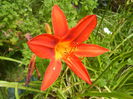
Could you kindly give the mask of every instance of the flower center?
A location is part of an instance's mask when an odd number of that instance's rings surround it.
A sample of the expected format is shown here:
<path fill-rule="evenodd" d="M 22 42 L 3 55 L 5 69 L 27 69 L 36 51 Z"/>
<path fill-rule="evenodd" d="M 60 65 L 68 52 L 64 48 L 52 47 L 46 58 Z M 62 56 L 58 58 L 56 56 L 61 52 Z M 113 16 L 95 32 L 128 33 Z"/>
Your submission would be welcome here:
<path fill-rule="evenodd" d="M 67 56 L 68 55 L 72 52 L 73 52 L 75 48 L 71 46 L 70 47 L 70 42 L 60 42 L 56 45 L 55 50 L 55 57 L 56 59 L 60 59 Z"/>

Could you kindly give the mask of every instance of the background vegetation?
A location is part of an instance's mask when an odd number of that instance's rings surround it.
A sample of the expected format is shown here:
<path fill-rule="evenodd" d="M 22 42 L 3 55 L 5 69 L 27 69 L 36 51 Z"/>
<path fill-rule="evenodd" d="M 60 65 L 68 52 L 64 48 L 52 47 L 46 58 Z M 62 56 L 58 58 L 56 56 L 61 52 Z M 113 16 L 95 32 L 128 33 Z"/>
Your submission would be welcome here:
<path fill-rule="evenodd" d="M 133 9 L 132 11 L 133 4 L 132 0 L 0 0 L 0 99 L 63 99 L 133 99 L 133 53 L 133 28 L 131 28 L 133 25 Z M 87 84 L 76 76 L 73 72 L 72 73 L 64 63 L 63 68 L 60 76 L 58 79 L 50 88 L 43 92 L 39 90 L 40 88 L 42 78 L 46 68 L 49 64 L 49 60 L 37 58 L 37 66 L 41 74 L 40 80 L 37 79 L 36 71 L 34 72 L 31 83 L 27 86 L 24 86 L 25 79 L 27 74 L 27 70 L 28 66 L 32 53 L 27 46 L 25 35 L 28 33 L 32 35 L 33 37 L 40 34 L 45 33 L 44 24 L 48 22 L 51 26 L 51 9 L 54 4 L 58 4 L 65 13 L 67 17 L 70 27 L 74 26 L 78 21 L 78 20 L 87 15 L 92 14 L 96 14 L 98 18 L 98 24 L 96 28 L 91 35 L 89 40 L 85 43 L 97 44 L 110 49 L 110 52 L 94 58 L 86 58 L 82 59 L 82 60 L 89 72 L 93 83 L 91 86 Z M 106 33 L 103 28 L 107 28 L 113 33 Z"/>

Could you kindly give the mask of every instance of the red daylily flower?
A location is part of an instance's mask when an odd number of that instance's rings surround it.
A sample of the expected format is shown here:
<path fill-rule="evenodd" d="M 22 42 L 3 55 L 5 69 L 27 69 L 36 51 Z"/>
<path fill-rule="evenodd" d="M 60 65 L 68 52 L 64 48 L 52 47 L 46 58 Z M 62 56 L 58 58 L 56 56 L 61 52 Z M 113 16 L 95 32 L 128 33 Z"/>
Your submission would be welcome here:
<path fill-rule="evenodd" d="M 78 57 L 82 56 L 85 57 L 94 57 L 102 54 L 108 51 L 110 51 L 109 50 L 98 45 L 92 44 L 83 44 L 82 42 L 88 39 L 89 36 L 93 29 L 96 27 L 97 21 L 96 15 L 89 15 L 79 21 L 79 23 L 74 27 L 70 29 L 68 27 L 67 21 L 65 16 L 61 9 L 56 5 L 54 5 L 52 11 L 52 26 L 53 24 L 54 35 L 48 34 L 42 34 L 35 37 L 28 41 L 28 45 L 29 47 L 32 51 L 34 53 L 38 56 L 42 58 L 47 58 L 51 60 L 51 61 L 47 69 L 46 70 L 42 84 L 41 89 L 42 90 L 46 90 L 58 77 L 61 71 L 62 63 L 61 65 L 61 60 L 63 60 L 69 67 L 73 72 L 83 80 L 87 82 L 88 84 L 92 84 L 87 70 L 84 66 L 81 61 Z"/>

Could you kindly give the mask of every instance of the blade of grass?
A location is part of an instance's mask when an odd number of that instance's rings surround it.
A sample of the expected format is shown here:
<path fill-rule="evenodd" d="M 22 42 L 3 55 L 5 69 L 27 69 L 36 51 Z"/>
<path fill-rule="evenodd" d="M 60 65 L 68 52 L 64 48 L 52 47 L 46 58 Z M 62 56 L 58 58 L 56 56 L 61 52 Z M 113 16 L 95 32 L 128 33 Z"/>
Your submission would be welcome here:
<path fill-rule="evenodd" d="M 16 99 L 19 99 L 18 88 L 18 84 L 16 84 L 15 91 L 15 95 Z"/>
<path fill-rule="evenodd" d="M 117 49 L 129 39 L 132 37 L 133 37 L 133 33 L 130 35 L 125 39 L 118 45 L 117 46 L 113 51 L 112 50 L 109 56 L 111 56 Z"/>
<path fill-rule="evenodd" d="M 43 93 L 45 92 L 37 89 L 36 89 L 28 87 L 25 87 L 23 84 L 15 82 L 10 82 L 4 81 L 0 81 L 0 87 L 5 87 L 16 88 L 16 85 L 19 90 L 20 89 L 36 92 Z M 17 85 L 18 85 L 19 86 L 17 86 Z"/>
<path fill-rule="evenodd" d="M 133 71 L 133 69 L 128 70 L 125 74 L 121 75 L 121 76 L 117 81 L 117 83 L 113 86 L 112 90 L 115 90 L 118 86 L 119 88 L 123 86 L 126 81 L 131 77 L 133 76 L 133 74 L 130 73 Z"/>
<path fill-rule="evenodd" d="M 105 92 L 103 92 L 99 93 L 101 92 L 88 91 L 83 94 L 78 95 L 81 96 L 92 96 L 105 97 L 114 97 L 120 99 L 133 99 L 133 97 L 125 93 L 119 92 L 109 92 L 111 93 Z"/>
<path fill-rule="evenodd" d="M 15 62 L 20 64 L 24 64 L 20 61 L 15 59 L 2 56 L 0 56 L 1 61 L 2 60 L 5 60 Z"/>
<path fill-rule="evenodd" d="M 117 24 L 120 26 L 116 26 L 116 28 L 113 33 L 111 38 L 110 42 L 113 42 L 115 38 L 116 35 L 121 31 L 124 26 L 126 22 L 125 20 L 121 25 Z"/>

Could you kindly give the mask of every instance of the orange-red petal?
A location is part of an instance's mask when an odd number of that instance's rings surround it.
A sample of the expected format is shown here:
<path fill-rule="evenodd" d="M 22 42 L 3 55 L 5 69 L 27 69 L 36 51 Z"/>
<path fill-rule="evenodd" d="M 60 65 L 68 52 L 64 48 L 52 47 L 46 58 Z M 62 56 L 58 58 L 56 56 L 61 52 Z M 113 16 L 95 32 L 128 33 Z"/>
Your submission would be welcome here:
<path fill-rule="evenodd" d="M 79 77 L 83 80 L 87 82 L 88 84 L 92 84 L 91 79 L 90 81 L 90 77 L 87 70 L 82 63 L 79 58 L 73 55 L 71 55 L 71 56 L 65 59 L 64 60 L 72 71 Z"/>
<path fill-rule="evenodd" d="M 52 11 L 52 22 L 54 33 L 55 35 L 61 37 L 68 31 L 68 27 L 66 18 L 64 14 L 60 8 L 56 5 L 54 5 Z"/>
<path fill-rule="evenodd" d="M 40 35 L 39 35 L 33 38 L 29 41 L 28 40 L 28 44 L 37 45 L 43 46 L 47 47 L 54 48 L 58 41 L 58 40 L 59 39 L 54 36 L 50 34 L 42 34 Z"/>
<path fill-rule="evenodd" d="M 77 48 L 74 53 L 76 56 L 90 57 L 94 57 L 102 54 L 109 51 L 109 50 L 98 45 L 92 44 L 81 44 L 77 46 Z"/>
<path fill-rule="evenodd" d="M 87 40 L 90 34 L 96 26 L 97 22 L 97 18 L 96 15 L 90 15 L 88 16 L 87 16 L 80 20 L 80 22 L 66 34 L 63 39 L 65 41 L 70 41 L 68 40 L 73 41 L 79 43 L 83 42 L 83 41 Z"/>
<path fill-rule="evenodd" d="M 40 35 L 39 35 L 35 37 L 29 41 L 27 42 L 29 43 L 27 43 L 29 47 L 32 51 L 33 52 L 38 56 L 42 58 L 50 58 L 54 57 L 54 48 L 58 41 L 59 40 L 55 37 L 49 34 L 42 34 Z"/>
<path fill-rule="evenodd" d="M 58 77 L 61 71 L 61 66 L 62 68 L 61 61 L 59 60 L 52 59 L 47 69 L 46 70 L 45 75 L 44 73 L 44 78 L 41 86 L 41 90 L 45 90 L 53 84 L 51 83 L 54 83 Z"/>

